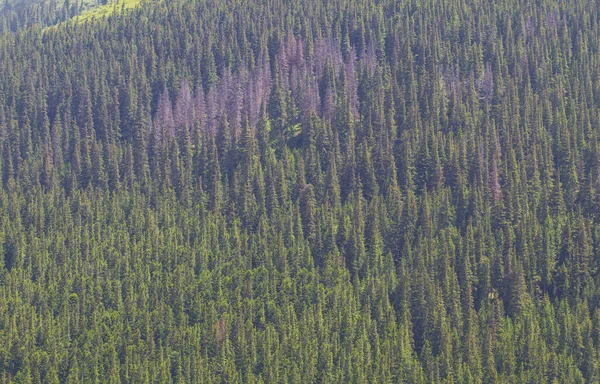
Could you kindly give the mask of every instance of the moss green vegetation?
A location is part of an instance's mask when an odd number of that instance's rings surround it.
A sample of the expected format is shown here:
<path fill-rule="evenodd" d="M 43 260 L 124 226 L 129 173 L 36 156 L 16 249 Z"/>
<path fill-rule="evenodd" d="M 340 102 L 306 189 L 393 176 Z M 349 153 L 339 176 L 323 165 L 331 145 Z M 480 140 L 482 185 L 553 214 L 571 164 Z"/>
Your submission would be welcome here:
<path fill-rule="evenodd" d="M 102 6 L 83 14 L 81 4 L 39 5 L 0 15 L 0 383 L 600 383 L 600 1 L 318 0 L 171 0 Z"/>

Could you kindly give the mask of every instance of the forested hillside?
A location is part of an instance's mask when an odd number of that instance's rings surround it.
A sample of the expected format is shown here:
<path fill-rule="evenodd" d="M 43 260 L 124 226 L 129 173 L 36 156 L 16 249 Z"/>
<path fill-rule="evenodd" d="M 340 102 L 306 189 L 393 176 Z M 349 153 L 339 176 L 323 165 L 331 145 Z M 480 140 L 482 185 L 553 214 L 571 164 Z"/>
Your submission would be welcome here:
<path fill-rule="evenodd" d="M 77 22 L 54 25 L 70 15 L 45 13 L 43 6 L 0 16 L 0 234 L 0 383 L 598 383 L 600 376 L 600 2 L 594 0 L 555 1 L 394 0 L 168 0 Z"/>
<path fill-rule="evenodd" d="M 33 26 L 49 27 L 66 22 L 80 23 L 89 20 L 107 16 L 115 12 L 121 13 L 140 4 L 141 0 L 0 0 L 0 35 L 9 32 L 15 32 Z M 159 0 L 144 0 L 147 2 Z"/>

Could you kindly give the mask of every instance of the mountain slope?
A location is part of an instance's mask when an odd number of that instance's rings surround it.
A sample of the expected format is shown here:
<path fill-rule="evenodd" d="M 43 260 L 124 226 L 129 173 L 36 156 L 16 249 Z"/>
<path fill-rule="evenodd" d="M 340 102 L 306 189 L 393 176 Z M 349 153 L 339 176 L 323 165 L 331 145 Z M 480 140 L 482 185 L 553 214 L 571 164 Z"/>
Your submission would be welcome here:
<path fill-rule="evenodd" d="M 600 193 L 600 73 L 600 4 L 596 1 L 391 1 L 243 1 L 203 0 L 151 2 L 103 17 L 106 7 L 74 19 L 77 13 L 45 13 L 34 7 L 3 18 L 0 39 L 0 382 L 161 382 L 478 383 L 598 383 L 600 375 Z"/>

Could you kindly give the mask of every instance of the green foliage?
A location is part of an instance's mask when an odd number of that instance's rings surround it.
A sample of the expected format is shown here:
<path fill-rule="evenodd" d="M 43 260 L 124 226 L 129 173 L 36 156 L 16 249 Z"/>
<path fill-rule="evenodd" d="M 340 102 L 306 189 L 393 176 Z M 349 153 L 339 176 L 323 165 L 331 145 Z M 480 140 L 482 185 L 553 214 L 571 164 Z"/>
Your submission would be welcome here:
<path fill-rule="evenodd" d="M 416 1 L 219 1 L 215 0 L 148 2 L 129 0 L 84 12 L 80 4 L 38 5 L 0 14 L 0 252 L 0 383 L 78 382 L 184 383 L 209 382 L 593 383 L 600 381 L 600 134 L 600 78 L 598 71 L 600 4 L 596 1 Z"/>

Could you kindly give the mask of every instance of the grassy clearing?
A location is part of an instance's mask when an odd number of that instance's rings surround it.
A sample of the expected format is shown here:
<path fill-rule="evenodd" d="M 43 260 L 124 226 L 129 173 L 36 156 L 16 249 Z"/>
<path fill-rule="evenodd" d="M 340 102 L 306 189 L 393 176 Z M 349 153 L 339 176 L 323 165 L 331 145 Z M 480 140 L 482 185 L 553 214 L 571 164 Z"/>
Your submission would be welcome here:
<path fill-rule="evenodd" d="M 115 0 L 105 5 L 97 6 L 91 4 L 89 8 L 83 11 L 79 14 L 69 19 L 54 25 L 48 26 L 41 31 L 46 32 L 52 31 L 66 24 L 82 24 L 86 22 L 91 22 L 95 20 L 99 20 L 107 17 L 115 13 L 126 12 L 129 10 L 133 9 L 141 4 L 142 0 Z"/>
<path fill-rule="evenodd" d="M 122 10 L 126 10 L 134 8 L 138 6 L 141 2 L 141 0 L 118 0 L 118 1 L 97 7 L 88 10 L 77 16 L 72 19 L 76 24 L 82 23 L 93 20 L 107 17 L 116 12 L 118 13 Z"/>

